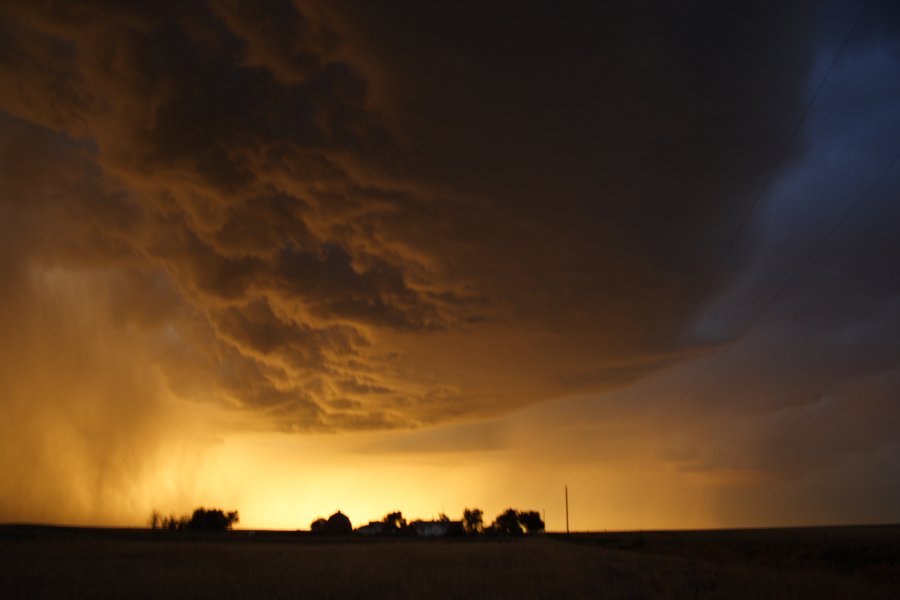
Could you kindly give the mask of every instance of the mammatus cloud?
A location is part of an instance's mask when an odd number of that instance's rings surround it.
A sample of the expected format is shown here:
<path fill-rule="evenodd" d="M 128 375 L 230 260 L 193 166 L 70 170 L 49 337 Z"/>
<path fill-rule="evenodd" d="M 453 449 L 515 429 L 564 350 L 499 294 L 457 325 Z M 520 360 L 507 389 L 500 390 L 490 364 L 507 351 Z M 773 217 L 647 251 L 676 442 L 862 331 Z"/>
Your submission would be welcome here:
<path fill-rule="evenodd" d="M 675 8 L 669 5 L 571 6 L 547 15 L 533 7 L 479 9 L 477 19 L 454 3 L 301 3 L 272 2 L 12 3 L 0 9 L 0 222 L 5 318 L 3 390 L 9 410 L 26 423 L 13 438 L 50 466 L 49 431 L 68 431 L 84 465 L 105 464 L 96 481 L 122 481 L 126 457 L 175 430 L 190 438 L 206 435 L 170 416 L 194 409 L 227 423 L 208 427 L 314 432 L 403 429 L 498 417 L 537 402 L 620 390 L 666 365 L 729 343 L 735 330 L 717 321 L 694 323 L 704 306 L 744 315 L 718 294 L 741 287 L 772 241 L 755 221 L 723 267 L 718 263 L 804 107 L 825 12 L 813 6 Z M 678 445 L 705 426 L 710 403 L 732 416 L 826 399 L 841 378 L 819 379 L 813 364 L 802 386 L 772 377 L 784 400 L 764 392 L 702 393 L 678 405 L 684 420 L 659 444 L 661 457 L 687 470 L 770 473 L 795 463 L 777 452 L 777 423 L 745 430 L 748 454 L 714 451 L 719 441 Z M 652 416 L 680 393 L 660 393 L 654 402 L 615 394 L 578 413 L 627 425 L 634 441 L 666 429 Z M 800 138 L 783 165 L 797 168 L 810 149 Z M 455 433 L 422 443 L 432 449 L 463 435 Z M 3 464 L 14 464 L 21 452 L 7 443 Z M 88 402 L 95 417 L 73 417 Z M 492 431 L 479 437 L 500 445 Z M 25 472 L 4 481 L 17 486 Z"/>
<path fill-rule="evenodd" d="M 659 174 L 637 177 L 644 155 L 686 133 L 743 136 L 720 129 L 734 120 L 728 98 L 750 109 L 735 81 L 686 88 L 693 94 L 711 94 L 727 113 L 705 125 L 667 88 L 686 66 L 649 64 L 641 77 L 618 66 L 584 91 L 601 102 L 590 118 L 580 107 L 574 117 L 592 129 L 604 129 L 606 139 L 590 145 L 606 156 L 626 156 L 614 174 L 587 172 L 576 164 L 553 167 L 575 189 L 535 195 L 532 162 L 559 155 L 556 148 L 526 159 L 521 181 L 510 177 L 503 194 L 491 188 L 481 159 L 471 161 L 472 173 L 453 183 L 440 174 L 442 138 L 415 159 L 398 140 L 408 131 L 391 132 L 368 96 L 369 82 L 339 30 L 354 15 L 276 1 L 265 6 L 218 2 L 187 7 L 87 4 L 6 7 L 3 61 L 6 128 L 23 138 L 44 137 L 55 158 L 36 148 L 16 208 L 32 216 L 33 237 L 57 229 L 60 235 L 30 248 L 29 261 L 55 263 L 66 269 L 112 269 L 122 279 L 120 310 L 127 313 L 138 295 L 158 328 L 169 329 L 195 358 L 196 380 L 210 386 L 217 401 L 278 414 L 274 426 L 304 429 L 406 426 L 509 408 L 573 391 L 622 385 L 662 356 L 679 350 L 678 336 L 708 259 L 676 249 L 685 232 L 672 233 L 668 211 L 684 212 L 684 225 L 700 235 L 719 219 L 700 218 L 725 188 L 699 189 L 671 159 L 657 161 Z M 546 73 L 512 73 L 517 83 L 507 87 L 501 74 L 481 88 L 486 110 L 523 109 L 507 95 L 522 79 L 569 94 L 611 65 L 597 56 L 561 83 L 540 80 Z M 623 130 L 619 113 L 625 106 L 606 84 L 652 100 L 650 106 L 629 108 L 631 123 Z M 695 59 L 692 70 L 711 61 L 692 47 L 665 40 L 654 42 Z M 50 169 L 88 169 L 90 182 L 62 182 Z M 485 131 L 485 141 L 498 154 L 517 152 L 497 131 Z M 432 75 L 446 89 L 448 110 L 462 89 L 438 69 Z M 679 114 L 664 132 L 639 120 L 665 118 Z M 554 124 L 521 115 L 523 126 L 546 129 Z M 36 178 L 58 188 L 51 195 L 33 187 Z M 752 162 L 735 174 L 747 180 L 759 167 Z M 561 148 L 564 153 L 586 150 L 583 139 Z M 799 99 L 799 90 L 778 84 L 779 93 Z M 777 138 L 756 136 L 755 153 Z M 496 40 L 478 29 L 479 44 L 496 45 Z M 663 55 L 653 52 L 635 61 L 662 61 Z M 740 179 L 729 182 L 730 194 L 740 195 Z M 695 150 L 691 161 L 705 160 L 713 154 Z M 181 371 L 162 357 L 162 371 Z M 682 256 L 677 267 L 667 263 L 673 252 Z M 769 109 L 751 118 L 772 121 Z M 641 14 L 621 16 L 626 27 Z M 566 57 L 546 56 L 538 65 Z M 575 27 L 568 16 L 559 27 Z M 774 122 L 776 132 L 790 114 Z"/>
<path fill-rule="evenodd" d="M 19 193 L 6 195 L 12 210 L 49 212 L 33 220 L 34 235 L 56 229 L 61 237 L 32 245 L 30 260 L 55 262 L 72 269 L 119 269 L 127 279 L 119 307 L 126 312 L 137 295 L 153 305 L 157 327 L 170 329 L 198 358 L 198 379 L 214 382 L 222 396 L 239 405 L 269 409 L 278 404 L 286 427 L 344 427 L 367 419 L 328 409 L 330 401 L 354 407 L 353 397 L 391 396 L 393 386 L 382 383 L 342 387 L 331 382 L 382 377 L 371 370 L 383 359 L 371 347 L 372 329 L 425 330 L 444 326 L 453 317 L 454 293 L 413 281 L 411 260 L 346 231 L 372 212 L 396 210 L 398 191 L 374 189 L 350 172 L 348 165 L 374 155 L 385 135 L 365 104 L 365 82 L 352 67 L 331 61 L 318 44 L 328 45 L 327 24 L 306 18 L 286 3 L 282 8 L 293 46 L 287 56 L 271 55 L 274 49 L 253 36 L 255 16 L 225 4 L 193 9 L 173 6 L 146 10 L 86 5 L 51 10 L 10 7 L 6 70 L 10 83 L 4 94 L 8 130 L 30 140 L 42 136 L 58 156 L 51 162 L 37 149 L 16 162 L 30 161 L 31 178 L 21 178 Z M 382 416 L 377 402 L 364 406 L 378 425 L 406 423 L 416 415 Z M 45 169 L 90 169 L 89 181 L 63 181 Z M 33 188 L 37 178 L 56 188 L 51 196 Z M 88 183 L 104 195 L 102 199 L 84 189 Z M 63 83 L 54 68 L 68 74 Z"/>

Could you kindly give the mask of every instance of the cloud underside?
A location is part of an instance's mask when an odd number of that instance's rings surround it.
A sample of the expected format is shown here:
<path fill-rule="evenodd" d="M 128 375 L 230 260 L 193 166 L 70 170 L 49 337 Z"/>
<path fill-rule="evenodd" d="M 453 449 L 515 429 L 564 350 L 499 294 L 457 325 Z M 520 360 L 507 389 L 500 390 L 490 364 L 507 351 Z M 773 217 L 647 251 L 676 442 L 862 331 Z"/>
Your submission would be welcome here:
<path fill-rule="evenodd" d="M 515 18 L 489 11 L 469 31 L 468 45 L 435 43 L 468 17 L 455 11 L 360 7 L 226 2 L 114 4 L 102 2 L 4 7 L 0 43 L 3 244 L 12 304 L 43 296 L 52 280 L 60 307 L 85 294 L 102 331 L 126 335 L 170 397 L 246 411 L 259 426 L 301 431 L 410 427 L 501 413 L 550 398 L 610 390 L 721 340 L 699 340 L 685 334 L 692 315 L 729 277 L 715 266 L 777 149 L 802 109 L 809 31 L 801 8 L 781 8 L 777 19 L 754 8 L 717 8 L 700 18 L 673 8 L 658 16 L 629 5 L 608 13 L 566 13 L 547 24 L 525 10 Z M 392 37 L 378 29 L 411 20 Z M 82 318 L 78 305 L 65 309 L 72 319 Z M 350 39 L 364 22 L 370 34 Z"/>

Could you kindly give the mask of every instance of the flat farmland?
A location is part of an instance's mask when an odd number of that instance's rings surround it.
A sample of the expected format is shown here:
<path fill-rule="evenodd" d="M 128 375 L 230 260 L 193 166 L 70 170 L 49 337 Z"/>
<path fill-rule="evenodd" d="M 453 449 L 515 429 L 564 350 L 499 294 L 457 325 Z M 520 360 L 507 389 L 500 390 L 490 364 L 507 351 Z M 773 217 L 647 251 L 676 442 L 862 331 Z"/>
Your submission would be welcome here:
<path fill-rule="evenodd" d="M 480 598 L 891 598 L 900 598 L 900 526 L 691 532 L 595 533 L 512 539 L 449 539 L 445 540 L 325 538 L 287 532 L 233 532 L 222 535 L 196 535 L 138 530 L 89 529 L 13 526 L 0 528 L 0 597 L 287 598 Z"/>

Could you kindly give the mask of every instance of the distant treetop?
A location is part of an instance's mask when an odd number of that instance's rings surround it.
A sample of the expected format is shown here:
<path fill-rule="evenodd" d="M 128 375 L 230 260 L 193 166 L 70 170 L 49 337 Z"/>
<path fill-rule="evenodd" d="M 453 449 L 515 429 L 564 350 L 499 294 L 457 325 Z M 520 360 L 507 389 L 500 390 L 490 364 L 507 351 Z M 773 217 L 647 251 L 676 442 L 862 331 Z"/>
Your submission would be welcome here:
<path fill-rule="evenodd" d="M 182 531 L 223 532 L 231 529 L 235 523 L 239 522 L 239 511 L 226 512 L 221 509 L 207 509 L 199 506 L 190 516 L 184 515 L 179 517 L 174 515 L 162 517 L 157 511 L 153 511 L 150 521 L 151 529 L 161 529 L 173 531 Z"/>

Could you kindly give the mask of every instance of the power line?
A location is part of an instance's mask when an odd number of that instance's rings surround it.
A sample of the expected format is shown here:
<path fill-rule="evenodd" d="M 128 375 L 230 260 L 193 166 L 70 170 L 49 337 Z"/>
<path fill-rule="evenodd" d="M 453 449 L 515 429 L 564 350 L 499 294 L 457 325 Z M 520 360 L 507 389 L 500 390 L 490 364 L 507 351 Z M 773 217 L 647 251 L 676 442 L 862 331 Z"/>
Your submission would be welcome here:
<path fill-rule="evenodd" d="M 757 208 L 793 144 L 831 74 L 847 47 L 864 16 L 870 7 L 872 0 L 867 0 L 844 39 L 838 51 L 835 55 L 794 127 L 777 158 L 758 191 L 753 201 L 744 213 L 736 229 L 706 284 L 689 311 L 689 316 L 694 315 L 706 296 L 709 289 L 720 273 L 750 220 L 751 216 Z M 656 377 L 658 371 L 649 376 L 650 381 Z M 641 380 L 639 388 L 647 382 L 646 378 Z M 661 365 L 666 361 L 659 361 Z"/>
<path fill-rule="evenodd" d="M 900 161 L 900 151 L 881 173 L 849 207 L 839 218 L 826 234 L 804 258 L 779 287 L 759 308 L 741 330 L 735 338 L 738 340 L 746 336 L 772 304 L 787 290 L 812 260 L 826 245 L 833 236 L 876 189 Z M 676 399 L 677 404 L 688 394 L 696 391 L 706 376 L 734 346 L 725 347 L 720 347 L 706 366 L 695 379 L 690 388 L 684 390 Z"/>
<path fill-rule="evenodd" d="M 742 217 L 736 230 L 725 250 L 710 280 L 714 281 L 747 225 L 752 214 L 756 209 L 772 181 L 775 174 L 779 169 L 794 141 L 800 131 L 819 95 L 833 70 L 844 52 L 863 17 L 871 4 L 871 0 L 867 1 L 844 40 L 814 92 L 781 151 L 754 199 Z"/>

